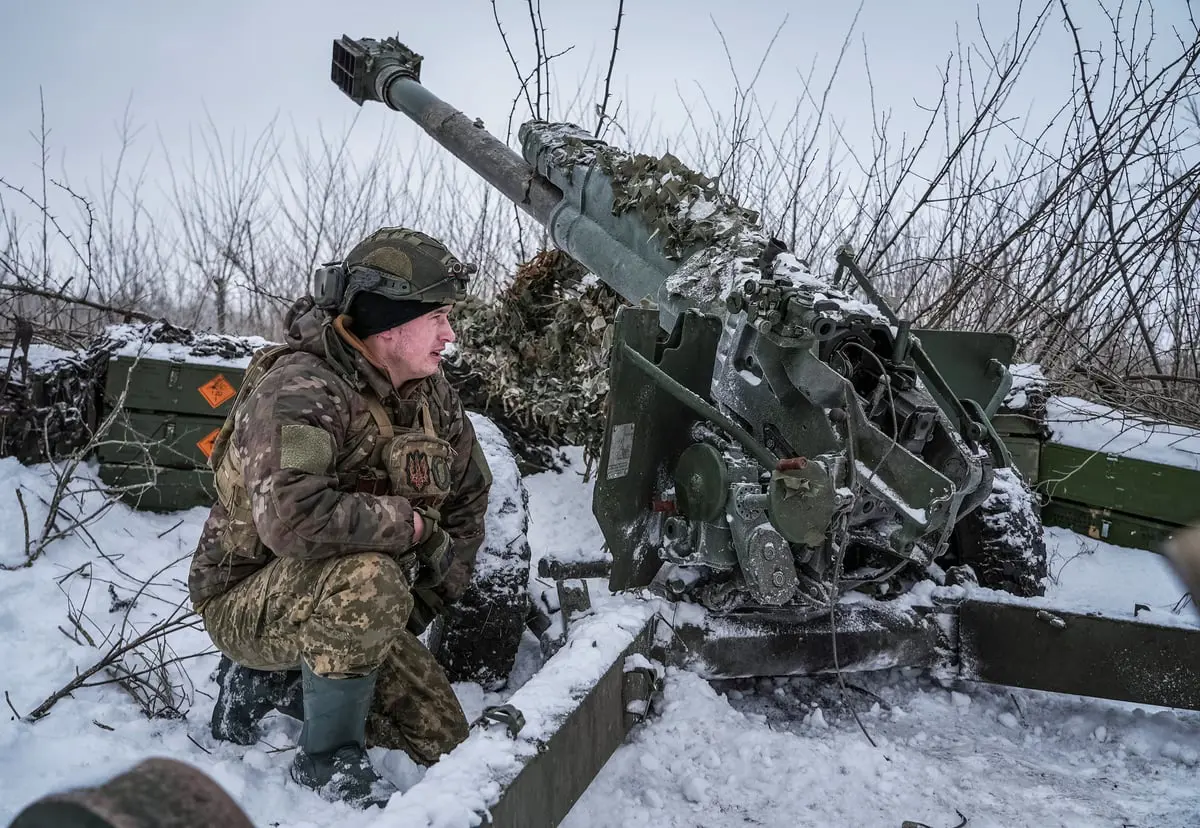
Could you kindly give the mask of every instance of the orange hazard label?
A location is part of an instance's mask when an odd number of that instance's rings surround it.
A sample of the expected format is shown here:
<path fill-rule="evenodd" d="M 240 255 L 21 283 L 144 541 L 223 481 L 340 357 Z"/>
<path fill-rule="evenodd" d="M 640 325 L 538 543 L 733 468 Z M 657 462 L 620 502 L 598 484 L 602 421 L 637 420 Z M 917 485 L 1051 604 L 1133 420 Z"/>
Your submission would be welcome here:
<path fill-rule="evenodd" d="M 202 439 L 196 445 L 206 458 L 211 457 L 220 429 L 213 430 Z"/>
<path fill-rule="evenodd" d="M 198 388 L 199 392 L 212 408 L 216 408 L 236 396 L 236 390 L 223 375 L 219 374 Z"/>

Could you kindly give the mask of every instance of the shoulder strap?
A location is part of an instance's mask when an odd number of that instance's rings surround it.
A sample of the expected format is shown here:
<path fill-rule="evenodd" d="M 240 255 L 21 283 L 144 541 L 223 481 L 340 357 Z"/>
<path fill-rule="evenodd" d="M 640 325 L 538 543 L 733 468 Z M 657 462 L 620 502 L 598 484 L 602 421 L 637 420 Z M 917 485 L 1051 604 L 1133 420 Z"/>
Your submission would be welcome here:
<path fill-rule="evenodd" d="M 391 439 L 394 435 L 394 428 L 380 400 L 372 393 L 369 392 L 363 395 L 369 411 L 378 426 L 382 439 L 385 440 Z"/>
<path fill-rule="evenodd" d="M 228 449 L 228 443 L 232 435 L 237 410 L 242 402 L 282 356 L 292 350 L 287 344 L 276 344 L 259 349 L 254 353 L 243 375 L 241 384 L 222 425 L 209 456 L 209 467 L 215 470 L 219 467 Z"/>
<path fill-rule="evenodd" d="M 423 398 L 420 409 L 419 415 L 422 427 L 427 437 L 438 437 L 433 427 L 427 398 Z"/>

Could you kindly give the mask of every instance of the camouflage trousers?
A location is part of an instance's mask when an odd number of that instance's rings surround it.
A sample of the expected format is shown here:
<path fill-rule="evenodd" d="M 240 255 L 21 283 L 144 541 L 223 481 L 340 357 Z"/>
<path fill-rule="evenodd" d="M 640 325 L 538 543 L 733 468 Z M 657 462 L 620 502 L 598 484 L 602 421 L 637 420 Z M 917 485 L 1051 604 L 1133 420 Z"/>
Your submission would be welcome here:
<path fill-rule="evenodd" d="M 444 671 L 426 647 L 405 626 L 414 603 L 401 567 L 390 557 L 377 553 L 361 553 L 314 561 L 279 558 L 228 591 L 210 600 L 201 610 L 207 631 L 217 648 L 243 667 L 262 670 L 298 669 L 302 658 L 316 674 L 328 677 L 360 676 L 378 668 L 375 696 L 365 725 L 368 745 L 405 750 L 416 763 L 430 765 L 466 738 L 469 725 Z"/>

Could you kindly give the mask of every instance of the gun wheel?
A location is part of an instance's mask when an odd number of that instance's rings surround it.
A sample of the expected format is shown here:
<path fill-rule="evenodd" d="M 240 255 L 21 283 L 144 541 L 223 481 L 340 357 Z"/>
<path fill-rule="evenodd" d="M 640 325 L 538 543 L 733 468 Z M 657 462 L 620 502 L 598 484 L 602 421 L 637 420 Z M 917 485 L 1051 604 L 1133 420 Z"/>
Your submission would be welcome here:
<path fill-rule="evenodd" d="M 498 690 L 505 685 L 514 666 L 529 614 L 530 547 L 526 535 L 528 527 L 527 495 L 518 470 L 516 457 L 496 424 L 485 416 L 470 411 L 469 416 L 493 476 L 485 522 L 485 539 L 477 555 L 474 577 L 464 593 L 426 633 L 427 643 L 452 682 L 477 682 L 487 690 Z"/>
<path fill-rule="evenodd" d="M 980 586 L 1004 591 L 1024 597 L 1043 595 L 1047 569 L 1047 556 L 1043 528 L 1036 496 L 1014 468 L 996 469 L 990 496 L 975 510 L 961 520 L 955 530 L 956 564 L 971 566 Z"/>

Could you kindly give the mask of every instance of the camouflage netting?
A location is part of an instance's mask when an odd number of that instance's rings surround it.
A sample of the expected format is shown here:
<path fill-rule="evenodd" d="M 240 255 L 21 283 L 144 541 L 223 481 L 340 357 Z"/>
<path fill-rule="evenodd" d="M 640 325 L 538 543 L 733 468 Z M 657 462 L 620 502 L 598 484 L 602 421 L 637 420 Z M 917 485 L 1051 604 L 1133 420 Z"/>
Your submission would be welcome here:
<path fill-rule="evenodd" d="M 510 286 L 491 302 L 472 298 L 458 308 L 455 323 L 461 347 L 443 365 L 468 409 L 484 413 L 502 429 L 518 458 L 523 474 L 562 466 L 556 448 L 563 445 L 581 445 L 589 459 L 598 456 L 603 435 L 603 408 L 608 389 L 607 365 L 616 308 L 625 301 L 564 253 L 546 250 L 519 268 Z"/>
<path fill-rule="evenodd" d="M 106 358 L 85 352 L 58 351 L 45 360 L 32 359 L 29 349 L 13 345 L 4 355 L 3 370 L 0 374 L 0 457 L 13 456 L 26 465 L 67 456 L 87 444 L 97 423 Z"/>
<path fill-rule="evenodd" d="M 608 172 L 613 182 L 613 214 L 618 215 L 628 211 L 636 211 L 651 230 L 663 239 L 663 252 L 668 259 L 678 260 L 698 246 L 733 242 L 743 232 L 758 222 L 757 212 L 741 207 L 731 198 L 721 193 L 715 180 L 691 169 L 669 152 L 661 157 L 616 152 L 610 150 L 601 156 L 601 168 Z"/>

